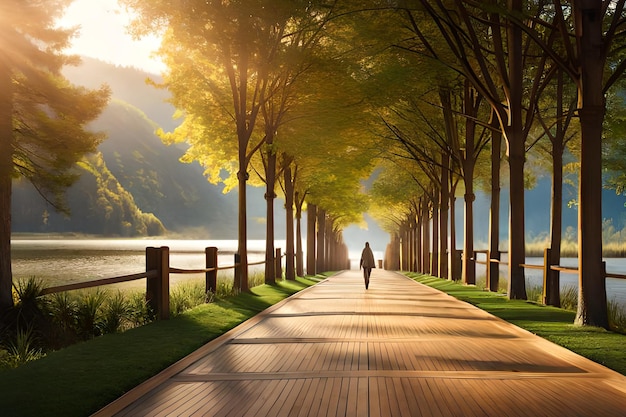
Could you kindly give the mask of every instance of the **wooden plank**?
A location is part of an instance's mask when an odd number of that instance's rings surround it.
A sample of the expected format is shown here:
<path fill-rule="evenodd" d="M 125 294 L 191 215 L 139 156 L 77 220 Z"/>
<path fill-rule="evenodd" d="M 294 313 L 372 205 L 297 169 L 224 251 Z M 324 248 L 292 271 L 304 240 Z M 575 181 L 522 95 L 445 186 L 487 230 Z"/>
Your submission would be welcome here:
<path fill-rule="evenodd" d="M 340 399 L 341 393 L 341 389 L 343 382 L 343 378 L 333 378 L 333 387 L 329 397 L 328 398 L 328 405 L 326 409 L 325 415 L 329 417 L 333 417 L 338 415 L 338 406 Z"/>
<path fill-rule="evenodd" d="M 305 397 L 303 402 L 300 411 L 297 416 L 300 417 L 307 417 L 312 407 L 315 400 L 318 395 L 318 388 L 320 385 L 322 378 L 313 378 L 311 381 L 310 388 L 304 395 Z"/>
<path fill-rule="evenodd" d="M 324 378 L 324 385 L 323 390 L 320 390 L 320 394 L 315 408 L 316 412 L 314 414 L 312 409 L 311 416 L 320 415 L 327 415 L 329 407 L 330 399 L 335 388 L 336 378 Z"/>
<path fill-rule="evenodd" d="M 274 415 L 270 410 L 281 403 L 279 401 L 283 392 L 288 386 L 290 380 L 277 380 L 275 381 L 271 381 L 267 384 L 263 384 L 261 395 L 256 398 L 253 403 L 253 406 L 246 410 L 243 415 L 259 417 Z"/>
<path fill-rule="evenodd" d="M 335 413 L 329 413 L 329 415 L 342 416 L 347 416 L 348 402 L 349 387 L 351 379 L 349 378 L 342 378 L 337 402 L 337 406 L 335 409 Z"/>
<path fill-rule="evenodd" d="M 402 378 L 391 378 L 391 381 L 393 389 L 393 393 L 396 398 L 397 404 L 399 411 L 398 415 L 403 416 L 411 416 L 412 414 L 409 404 L 409 402 L 406 397 L 402 383 Z"/>
<path fill-rule="evenodd" d="M 357 386 L 357 402 L 356 404 L 357 408 L 355 416 L 359 417 L 368 417 L 370 413 L 369 408 L 369 387 L 368 378 L 361 377 L 357 379 L 358 388 Z"/>

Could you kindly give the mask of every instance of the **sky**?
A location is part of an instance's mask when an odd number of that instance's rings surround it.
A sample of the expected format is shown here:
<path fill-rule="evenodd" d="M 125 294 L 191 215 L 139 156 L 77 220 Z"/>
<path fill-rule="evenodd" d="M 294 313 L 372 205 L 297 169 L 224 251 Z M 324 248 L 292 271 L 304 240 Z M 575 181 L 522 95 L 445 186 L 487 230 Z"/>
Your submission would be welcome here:
<path fill-rule="evenodd" d="M 160 73 L 164 66 L 160 61 L 151 57 L 151 53 L 158 48 L 160 42 L 157 37 L 151 37 L 138 40 L 133 39 L 126 29 L 131 17 L 122 6 L 118 5 L 117 0 L 76 0 L 67 8 L 64 17 L 59 21 L 59 26 L 66 27 L 80 26 L 78 37 L 73 39 L 72 47 L 66 52 L 96 58 L 115 65 L 139 68 L 152 73 Z"/>

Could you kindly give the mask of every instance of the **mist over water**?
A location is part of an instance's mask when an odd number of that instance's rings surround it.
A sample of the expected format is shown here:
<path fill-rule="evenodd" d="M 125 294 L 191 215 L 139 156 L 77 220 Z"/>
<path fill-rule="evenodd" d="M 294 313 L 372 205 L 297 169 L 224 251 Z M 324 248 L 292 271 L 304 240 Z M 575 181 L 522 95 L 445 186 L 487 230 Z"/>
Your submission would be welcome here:
<path fill-rule="evenodd" d="M 44 281 L 44 286 L 48 287 L 138 273 L 146 271 L 145 248 L 166 246 L 170 248 L 170 266 L 181 269 L 201 269 L 205 267 L 205 247 L 218 247 L 218 265 L 224 267 L 234 265 L 234 254 L 237 250 L 237 240 L 197 240 L 163 239 L 66 239 L 19 238 L 12 240 L 12 264 L 14 280 L 25 279 L 34 276 Z M 248 262 L 252 263 L 264 260 L 265 241 L 251 240 L 248 244 Z M 205 277 L 204 274 L 171 274 L 170 281 L 173 285 L 179 281 Z M 115 288 L 145 288 L 145 279 L 109 286 Z M 232 276 L 232 270 L 226 270 L 219 273 Z M 276 241 L 276 247 L 284 247 L 284 242 Z M 252 266 L 251 270 L 259 269 L 259 266 Z"/>
<path fill-rule="evenodd" d="M 200 269 L 205 267 L 204 248 L 213 246 L 218 248 L 218 265 L 224 267 L 234 265 L 234 254 L 237 250 L 237 240 L 148 239 L 132 239 L 19 238 L 12 240 L 12 267 L 15 280 L 36 277 L 43 280 L 46 287 L 137 273 L 145 271 L 145 247 L 169 246 L 170 250 L 170 266 L 182 269 Z M 607 278 L 607 299 L 616 301 L 626 308 L 626 280 Z M 265 240 L 248 240 L 249 263 L 264 261 Z M 363 242 L 349 242 L 350 269 L 358 269 Z M 626 274 L 626 258 L 607 258 L 607 271 L 620 274 Z M 525 272 L 527 282 L 531 285 L 542 285 L 542 271 L 528 268 Z M 561 287 L 578 287 L 578 275 L 561 273 Z M 170 281 L 172 285 L 185 280 L 203 278 L 205 274 L 171 274 Z M 116 285 L 112 288 L 145 288 L 145 279 Z M 375 239 L 371 243 L 376 260 L 382 259 L 384 246 Z M 571 258 L 562 258 L 562 265 L 576 267 L 578 260 Z M 477 264 L 477 277 L 485 276 L 485 265 Z M 527 258 L 527 264 L 542 264 L 543 258 Z M 284 254 L 285 240 L 279 240 L 275 242 L 275 248 L 281 248 Z M 507 277 L 507 265 L 501 265 L 501 277 Z M 263 270 L 263 265 L 250 266 L 251 272 Z M 220 271 L 220 274 L 232 276 L 232 269 Z"/>

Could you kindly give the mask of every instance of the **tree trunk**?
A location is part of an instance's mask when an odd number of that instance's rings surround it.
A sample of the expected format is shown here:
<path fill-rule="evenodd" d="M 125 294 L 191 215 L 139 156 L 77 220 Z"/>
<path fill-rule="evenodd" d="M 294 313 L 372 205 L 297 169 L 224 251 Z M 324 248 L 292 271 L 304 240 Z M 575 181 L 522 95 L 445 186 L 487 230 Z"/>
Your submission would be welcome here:
<path fill-rule="evenodd" d="M 511 149 L 509 158 L 510 180 L 510 194 L 509 227 L 510 236 L 509 241 L 509 272 L 508 295 L 510 299 L 526 299 L 525 278 L 524 270 L 521 265 L 525 263 L 524 210 L 524 148 L 523 143 L 519 144 L 519 140 L 510 140 L 509 148 Z"/>
<path fill-rule="evenodd" d="M 421 216 L 417 217 L 413 212 L 410 216 L 408 224 L 408 243 L 407 250 L 408 266 L 407 270 L 413 272 L 423 272 L 422 258 L 421 256 L 422 250 L 420 233 L 422 225 Z"/>
<path fill-rule="evenodd" d="M 325 228 L 323 254 L 323 271 L 331 271 L 331 263 L 333 251 L 333 245 L 335 237 L 333 228 L 334 224 L 334 220 L 330 217 L 325 215 Z"/>
<path fill-rule="evenodd" d="M 401 250 L 400 269 L 403 271 L 409 271 L 408 264 L 408 253 L 409 253 L 408 249 L 410 237 L 409 229 L 408 224 L 408 220 L 402 223 L 400 228 L 401 242 Z"/>
<path fill-rule="evenodd" d="M 430 267 L 430 236 L 429 205 L 428 201 L 426 197 L 422 198 L 421 207 L 422 229 L 421 247 L 422 251 L 421 254 L 422 258 L 423 272 L 427 274 L 431 274 Z"/>
<path fill-rule="evenodd" d="M 449 184 L 449 171 L 450 157 L 448 153 L 442 153 L 441 184 L 440 200 L 439 225 L 440 232 L 439 237 L 439 277 L 446 279 L 449 278 L 448 263 L 448 228 L 449 206 L 450 195 Z"/>
<path fill-rule="evenodd" d="M 288 280 L 295 280 L 295 276 L 294 241 L 294 215 L 293 211 L 294 201 L 294 190 L 291 167 L 287 165 L 284 170 L 283 174 L 285 187 L 285 198 L 286 220 L 286 245 L 285 278 Z"/>
<path fill-rule="evenodd" d="M 12 164 L 13 146 L 13 125 L 12 121 L 13 111 L 13 101 L 11 76 L 7 67 L 0 60 L 0 187 L 0 315 L 13 306 L 12 289 L 11 244 L 11 207 L 13 162 Z"/>
<path fill-rule="evenodd" d="M 604 118 L 605 106 L 603 91 L 603 75 L 606 53 L 602 37 L 603 32 L 602 1 L 575 1 L 576 30 L 580 51 L 581 79 L 579 87 L 579 113 L 581 129 L 581 163 L 579 185 L 579 222 L 578 245 L 579 271 L 579 296 L 576 323 L 582 325 L 589 325 L 608 328 L 607 301 L 605 282 L 605 270 L 602 259 L 602 240 L 601 236 L 602 224 L 602 163 L 601 159 L 602 137 L 602 126 Z"/>
<path fill-rule="evenodd" d="M 248 276 L 247 247 L 247 200 L 246 191 L 247 176 L 245 160 L 240 158 L 239 162 L 238 185 L 239 189 L 238 200 L 239 209 L 238 210 L 238 246 L 239 266 L 236 271 L 234 278 L 234 288 L 244 292 L 249 291 Z"/>
<path fill-rule="evenodd" d="M 325 252 L 326 240 L 325 236 L 326 230 L 326 215 L 324 210 L 318 207 L 317 210 L 317 236 L 316 240 L 317 246 L 316 251 L 316 269 L 317 273 L 326 271 L 325 266 L 326 268 Z"/>
<path fill-rule="evenodd" d="M 499 242 L 500 232 L 500 179 L 501 157 L 501 150 L 502 136 L 499 130 L 499 123 L 494 113 L 492 123 L 492 141 L 491 164 L 491 199 L 489 229 L 489 255 L 491 259 L 500 260 Z M 487 266 L 488 270 L 487 275 L 488 280 L 487 285 L 488 291 L 497 292 L 499 287 L 499 263 L 493 262 L 489 262 Z"/>
<path fill-rule="evenodd" d="M 431 271 L 431 275 L 435 276 L 440 277 L 439 273 L 439 244 L 440 246 L 439 238 L 440 240 L 439 231 L 439 203 L 440 193 L 436 191 L 433 191 L 432 208 L 432 246 L 431 265 L 430 267 Z"/>
<path fill-rule="evenodd" d="M 461 278 L 461 276 L 456 274 L 459 268 L 458 266 L 459 260 L 457 256 L 456 241 L 456 197 L 455 195 L 458 182 L 451 182 L 450 195 L 450 241 L 449 272 L 450 270 L 449 279 L 452 280 L 456 280 Z"/>
<path fill-rule="evenodd" d="M 273 139 L 271 135 L 267 135 L 267 145 L 266 188 L 265 196 L 266 204 L 266 234 L 265 257 L 265 283 L 270 285 L 275 283 L 276 270 L 275 269 L 274 220 L 274 207 L 275 193 L 276 171 L 277 156 L 275 152 L 272 148 Z"/>
<path fill-rule="evenodd" d="M 475 285 L 475 270 L 474 249 L 473 204 L 475 200 L 475 195 L 473 190 L 474 170 L 476 162 L 475 149 L 475 135 L 476 125 L 475 118 L 478 112 L 476 92 L 471 87 L 469 81 L 465 81 L 464 108 L 464 113 L 466 117 L 465 128 L 465 151 L 463 159 L 463 177 L 465 189 L 464 202 L 464 231 L 463 264 L 462 279 L 464 284 Z"/>
<path fill-rule="evenodd" d="M 466 192 L 464 196 L 464 242 L 462 260 L 463 265 L 462 276 L 462 280 L 464 284 L 473 285 L 475 284 L 475 273 L 473 223 L 473 203 L 475 199 L 475 196 L 473 192 L 473 185 L 472 181 L 466 181 L 465 184 Z M 467 176 L 467 170 L 465 174 Z"/>
<path fill-rule="evenodd" d="M 562 156 L 563 152 L 561 143 L 556 143 L 562 139 L 562 136 L 556 138 L 552 147 L 553 169 L 552 181 L 550 237 L 551 245 L 550 255 L 548 260 L 550 265 L 560 265 L 560 259 L 562 232 L 562 205 L 563 183 L 563 163 Z M 547 305 L 560 307 L 560 275 L 559 271 L 549 269 L 547 273 L 547 279 L 545 285 L 543 302 Z"/>
<path fill-rule="evenodd" d="M 549 265 L 559 265 L 561 256 L 562 224 L 563 175 L 563 157 L 566 129 L 564 128 L 563 99 L 563 71 L 559 70 L 557 76 L 557 91 L 556 95 L 557 107 L 555 134 L 552 140 L 552 164 L 553 168 L 551 188 L 551 197 L 550 250 L 548 259 Z M 552 269 L 548 269 L 543 294 L 543 304 L 560 307 L 560 272 Z"/>
<path fill-rule="evenodd" d="M 296 275 L 302 277 L 304 276 L 304 262 L 303 255 L 302 232 L 302 211 L 303 199 L 300 199 L 298 192 L 295 192 L 296 210 L 296 215 L 295 213 L 296 221 Z"/>
<path fill-rule="evenodd" d="M 525 137 L 523 129 L 522 109 L 523 85 L 523 73 L 522 30 L 518 25 L 510 24 L 507 29 L 508 35 L 508 64 L 510 91 L 509 96 L 509 124 L 505 130 L 509 146 L 510 189 L 509 268 L 508 298 L 513 299 L 527 299 L 524 270 L 521 265 L 525 263 L 524 180 L 525 146 Z M 522 0 L 510 0 L 509 7 L 513 13 L 522 13 Z"/>
<path fill-rule="evenodd" d="M 307 264 L 306 271 L 307 275 L 313 276 L 317 274 L 316 265 L 316 233 L 317 211 L 317 206 L 313 204 L 308 204 L 307 207 Z"/>

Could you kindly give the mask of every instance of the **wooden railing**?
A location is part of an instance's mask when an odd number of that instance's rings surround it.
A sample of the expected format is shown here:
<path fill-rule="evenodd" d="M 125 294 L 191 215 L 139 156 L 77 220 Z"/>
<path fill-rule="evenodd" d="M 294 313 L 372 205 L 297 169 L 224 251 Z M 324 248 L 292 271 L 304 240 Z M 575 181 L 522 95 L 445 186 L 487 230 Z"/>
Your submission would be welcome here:
<path fill-rule="evenodd" d="M 558 265 L 550 264 L 550 248 L 544 249 L 544 259 L 542 264 L 520 264 L 521 268 L 528 269 L 543 270 L 542 285 L 543 292 L 542 299 L 545 304 L 554 303 L 559 299 L 557 291 L 559 291 L 558 284 L 558 276 L 551 282 L 557 282 L 553 289 L 548 285 L 549 275 L 552 271 L 574 274 L 578 274 L 579 270 L 575 267 L 569 267 Z M 492 259 L 488 250 L 475 251 L 473 257 L 475 263 L 487 265 L 487 282 L 489 283 L 490 266 L 494 263 L 503 264 L 507 264 L 497 259 Z M 604 261 L 602 266 L 604 278 L 626 279 L 626 275 L 622 274 L 612 273 L 606 271 L 606 264 Z M 483 253 L 487 256 L 485 261 L 477 261 L 476 253 Z"/>
<path fill-rule="evenodd" d="M 506 264 L 508 263 L 497 259 L 490 258 L 488 250 L 476 250 L 474 253 L 474 259 L 475 263 L 479 264 L 488 265 L 492 263 Z M 549 269 L 552 270 L 567 273 L 577 274 L 579 270 L 575 267 L 571 267 L 556 265 L 549 265 Z M 544 255 L 544 264 L 520 264 L 520 266 L 526 269 L 546 270 L 546 266 L 549 262 L 548 261 L 547 256 Z M 626 274 L 621 274 L 606 272 L 606 266 L 605 268 L 605 278 L 626 279 Z M 483 261 L 479 261 L 475 255 L 479 253 L 483 253 L 487 255 L 487 259 Z M 603 262 L 605 267 L 607 263 Z"/>
<path fill-rule="evenodd" d="M 169 304 L 169 274 L 205 274 L 205 289 L 207 293 L 217 291 L 217 272 L 221 270 L 235 269 L 234 274 L 238 274 L 241 267 L 239 255 L 235 253 L 233 265 L 225 266 L 218 266 L 218 247 L 205 247 L 205 268 L 195 269 L 181 269 L 170 266 L 169 247 L 164 246 L 160 247 L 146 247 L 146 271 L 138 273 L 64 285 L 45 288 L 40 294 L 43 295 L 96 287 L 137 280 L 146 278 L 146 301 L 154 312 L 157 319 L 168 319 L 170 311 Z M 282 277 L 281 249 L 278 248 L 274 257 L 276 278 Z M 247 264 L 249 266 L 265 264 L 266 260 Z"/>

